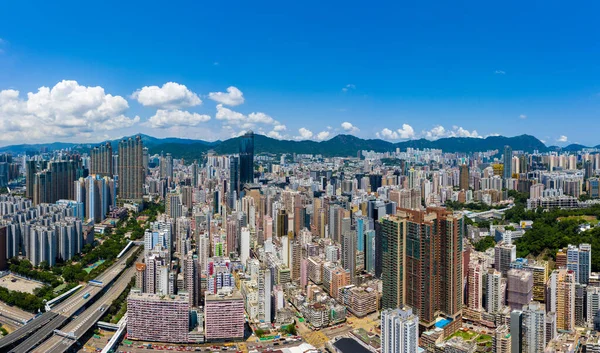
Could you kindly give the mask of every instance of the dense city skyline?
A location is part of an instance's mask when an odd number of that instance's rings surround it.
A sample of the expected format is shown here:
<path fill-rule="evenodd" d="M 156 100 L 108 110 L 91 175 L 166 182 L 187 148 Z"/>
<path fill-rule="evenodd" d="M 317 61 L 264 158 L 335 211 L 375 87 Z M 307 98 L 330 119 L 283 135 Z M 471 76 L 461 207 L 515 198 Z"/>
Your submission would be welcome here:
<path fill-rule="evenodd" d="M 306 1 L 298 2 L 79 2 L 7 2 L 0 10 L 0 353 L 132 353 L 184 351 L 258 353 L 600 353 L 600 138 L 597 132 L 600 110 L 599 5 L 538 2 L 485 3 L 472 1 L 448 3 Z"/>

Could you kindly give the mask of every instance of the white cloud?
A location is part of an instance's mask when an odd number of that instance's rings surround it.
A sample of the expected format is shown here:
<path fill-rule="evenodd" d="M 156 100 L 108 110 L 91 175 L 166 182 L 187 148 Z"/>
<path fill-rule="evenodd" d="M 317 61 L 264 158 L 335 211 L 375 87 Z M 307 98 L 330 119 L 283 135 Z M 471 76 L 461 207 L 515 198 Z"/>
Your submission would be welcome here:
<path fill-rule="evenodd" d="M 21 99 L 19 91 L 13 90 L 6 90 L 0 91 L 0 127 L 5 133 L 0 136 L 0 140 L 11 141 L 33 141 L 46 140 L 54 138 L 79 137 L 87 138 L 99 136 L 96 132 L 129 127 L 139 122 L 140 117 L 129 118 L 123 114 L 129 107 L 127 102 L 123 97 L 106 94 L 102 87 L 88 87 L 79 85 L 76 81 L 69 81 L 65 80 L 58 83 L 53 87 L 40 87 L 37 92 L 29 92 L 26 99 Z"/>
<path fill-rule="evenodd" d="M 520 117 L 518 118 L 523 119 L 527 119 L 527 115 L 523 114 L 522 114 L 518 116 Z"/>
<path fill-rule="evenodd" d="M 211 117 L 207 115 L 203 115 L 186 111 L 176 110 L 163 110 L 159 109 L 154 116 L 150 117 L 148 121 L 149 125 L 154 128 L 167 128 L 177 126 L 188 126 L 186 127 L 196 126 L 201 123 L 209 121 Z"/>
<path fill-rule="evenodd" d="M 356 89 L 356 86 L 353 84 L 347 84 L 346 86 L 342 88 L 342 92 L 346 93 L 347 92 L 350 90 Z"/>
<path fill-rule="evenodd" d="M 557 140 L 557 142 L 567 142 L 568 140 L 567 136 L 563 135 L 561 135 Z"/>
<path fill-rule="evenodd" d="M 376 135 L 379 138 L 389 140 L 406 139 L 410 139 L 415 137 L 415 133 L 413 127 L 407 124 L 403 124 L 401 128 L 394 131 L 388 128 L 384 128 L 381 132 L 377 132 Z"/>
<path fill-rule="evenodd" d="M 502 70 L 497 70 L 496 69 L 495 74 L 504 75 L 506 74 L 506 72 Z"/>
<path fill-rule="evenodd" d="M 268 115 L 264 113 L 260 112 L 254 113 L 255 112 L 248 114 L 248 121 L 251 123 L 274 124 L 274 119 Z"/>
<path fill-rule="evenodd" d="M 395 140 L 399 138 L 399 137 L 398 133 L 387 128 L 384 128 L 381 132 L 377 132 L 376 135 L 379 138 L 389 140 Z"/>
<path fill-rule="evenodd" d="M 279 131 L 273 130 L 267 133 L 267 135 L 268 137 L 278 139 L 283 139 L 283 137 Z"/>
<path fill-rule="evenodd" d="M 311 139 L 313 136 L 313 132 L 303 127 L 298 130 L 300 135 L 294 138 L 298 140 L 307 139 Z"/>
<path fill-rule="evenodd" d="M 245 129 L 255 129 L 257 124 L 273 125 L 273 131 L 282 131 L 286 130 L 286 126 L 277 121 L 270 116 L 262 112 L 254 112 L 246 115 L 223 106 L 223 104 L 219 104 L 215 107 L 217 108 L 216 119 L 224 121 L 229 125 L 235 125 Z"/>
<path fill-rule="evenodd" d="M 318 133 L 316 137 L 317 140 L 322 141 L 326 139 L 330 136 L 330 132 L 328 131 L 322 131 Z"/>
<path fill-rule="evenodd" d="M 276 131 L 283 131 L 287 130 L 287 129 L 286 125 L 280 124 L 278 124 L 274 126 L 273 130 Z"/>
<path fill-rule="evenodd" d="M 440 125 L 436 125 L 430 130 L 424 131 L 422 135 L 427 139 L 431 140 L 435 140 L 440 138 L 451 137 L 461 137 L 482 138 L 476 130 L 470 131 L 461 127 L 457 126 L 453 126 L 451 130 L 449 130 Z"/>
<path fill-rule="evenodd" d="M 440 125 L 436 126 L 430 130 L 425 132 L 425 138 L 433 140 L 446 136 L 446 131 L 444 127 Z"/>
<path fill-rule="evenodd" d="M 137 100 L 141 104 L 145 106 L 150 106 L 168 109 L 173 109 L 196 106 L 201 104 L 202 100 L 193 92 L 183 85 L 173 82 L 166 82 L 162 87 L 154 86 L 146 86 L 138 90 L 131 95 L 132 98 Z"/>
<path fill-rule="evenodd" d="M 454 126 L 452 131 L 450 133 L 450 137 L 467 137 L 476 138 L 480 137 L 476 130 L 474 130 L 471 132 L 461 127 L 458 127 Z"/>
<path fill-rule="evenodd" d="M 403 124 L 401 129 L 399 129 L 397 130 L 398 134 L 401 139 L 410 139 L 414 137 L 415 135 L 414 129 L 410 125 L 406 124 Z"/>
<path fill-rule="evenodd" d="M 237 88 L 233 86 L 227 87 L 227 93 L 221 92 L 209 92 L 209 98 L 219 103 L 231 106 L 236 106 L 244 103 L 244 99 L 242 91 Z"/>
<path fill-rule="evenodd" d="M 341 125 L 342 129 L 347 132 L 350 133 L 355 133 L 361 130 L 358 129 L 358 128 L 349 122 L 343 122 Z"/>

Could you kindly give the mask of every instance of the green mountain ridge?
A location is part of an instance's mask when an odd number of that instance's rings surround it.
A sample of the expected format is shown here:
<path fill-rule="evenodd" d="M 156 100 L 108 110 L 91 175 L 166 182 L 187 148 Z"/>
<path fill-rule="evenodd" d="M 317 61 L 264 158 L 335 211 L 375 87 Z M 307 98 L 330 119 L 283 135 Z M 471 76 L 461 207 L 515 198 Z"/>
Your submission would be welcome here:
<path fill-rule="evenodd" d="M 410 140 L 394 143 L 378 139 L 364 139 L 351 135 L 339 134 L 328 140 L 319 142 L 308 140 L 299 141 L 291 140 L 279 140 L 256 134 L 255 139 L 255 153 L 273 153 L 320 154 L 328 157 L 335 156 L 349 157 L 356 156 L 359 150 L 371 150 L 377 152 L 389 152 L 397 149 L 404 150 L 408 148 L 429 149 L 441 149 L 445 152 L 467 153 L 494 150 L 501 151 L 505 145 L 509 145 L 515 150 L 530 152 L 536 151 L 545 152 L 552 149 L 533 136 L 529 135 L 521 135 L 512 137 L 496 136 L 490 136 L 486 138 L 451 137 L 434 140 L 420 139 Z M 198 159 L 211 150 L 218 154 L 231 154 L 238 153 L 239 137 L 229 139 L 222 141 L 209 142 L 200 140 L 173 138 L 157 138 L 141 134 L 142 140 L 149 150 L 151 155 L 163 152 L 172 154 L 174 158 Z M 8 146 L 0 148 L 0 152 L 8 152 L 16 154 L 23 153 L 27 151 L 38 152 L 43 147 L 53 150 L 70 148 L 82 152 L 86 152 L 97 144 L 56 142 L 45 144 L 24 144 Z M 570 145 L 562 148 L 563 151 L 578 150 L 587 147 L 580 145 Z M 116 150 L 121 139 L 109 141 Z"/>

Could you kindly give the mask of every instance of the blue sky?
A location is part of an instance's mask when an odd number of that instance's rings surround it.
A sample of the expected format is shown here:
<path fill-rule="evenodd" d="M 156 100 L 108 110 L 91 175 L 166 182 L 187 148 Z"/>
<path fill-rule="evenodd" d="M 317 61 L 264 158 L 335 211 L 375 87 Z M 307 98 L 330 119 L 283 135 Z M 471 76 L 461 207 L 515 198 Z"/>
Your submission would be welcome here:
<path fill-rule="evenodd" d="M 349 1 L 257 2 L 238 1 L 220 2 L 80 2 L 13 1 L 0 3 L 0 129 L 4 130 L 0 143 L 63 141 L 95 141 L 141 132 L 160 137 L 169 136 L 211 140 L 227 138 L 249 128 L 279 138 L 324 140 L 344 131 L 365 138 L 383 138 L 394 141 L 422 137 L 507 135 L 532 134 L 549 144 L 581 143 L 591 145 L 600 144 L 600 28 L 598 24 L 599 2 L 586 1 L 576 4 L 548 1 L 490 3 L 482 1 L 386 3 Z M 209 95 L 218 92 L 226 93 L 229 86 L 233 94 Z"/>

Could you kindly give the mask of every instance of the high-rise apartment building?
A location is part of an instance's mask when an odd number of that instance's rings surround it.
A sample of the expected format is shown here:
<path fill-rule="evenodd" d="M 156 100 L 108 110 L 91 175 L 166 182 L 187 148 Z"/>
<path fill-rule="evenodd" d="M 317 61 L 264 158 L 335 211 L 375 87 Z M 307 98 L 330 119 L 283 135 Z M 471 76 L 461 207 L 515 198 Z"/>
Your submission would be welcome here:
<path fill-rule="evenodd" d="M 143 143 L 139 135 L 134 138 L 130 137 L 119 142 L 118 175 L 119 184 L 118 189 L 118 195 L 121 200 L 132 200 L 141 201 L 143 197 L 143 189 L 145 177 L 143 162 Z"/>
<path fill-rule="evenodd" d="M 381 353 L 413 353 L 418 351 L 418 336 L 419 318 L 413 313 L 411 308 L 406 307 L 402 309 L 386 309 L 381 312 Z"/>
<path fill-rule="evenodd" d="M 424 211 L 401 209 L 393 216 L 387 216 L 382 220 L 383 236 L 383 296 L 382 303 L 384 308 L 397 308 L 407 304 L 414 308 L 425 329 L 431 327 L 440 313 L 453 318 L 461 314 L 463 298 L 462 278 L 462 250 L 464 227 L 462 216 L 442 208 L 428 208 Z"/>
<path fill-rule="evenodd" d="M 522 350 L 523 353 L 535 353 L 544 352 L 546 345 L 546 337 L 545 333 L 546 329 L 546 321 L 545 323 L 546 314 L 544 306 L 538 302 L 534 301 L 524 306 L 522 313 L 522 343 L 523 341 Z"/>
<path fill-rule="evenodd" d="M 487 303 L 486 308 L 489 313 L 497 313 L 502 309 L 504 301 L 504 294 L 502 288 L 502 274 L 498 271 L 493 269 L 489 269 L 487 275 L 487 296 L 486 294 Z"/>
<path fill-rule="evenodd" d="M 81 175 L 81 162 L 78 160 L 59 160 L 49 162 L 47 168 L 37 172 L 34 176 L 32 197 L 34 205 L 42 203 L 54 203 L 59 200 L 64 199 L 72 200 L 74 196 L 73 182 Z"/>
<path fill-rule="evenodd" d="M 555 270 L 556 274 L 556 289 L 553 295 L 556 302 L 557 329 L 569 331 L 575 329 L 575 281 L 576 283 L 575 273 L 571 270 L 561 269 L 559 270 Z"/>
<path fill-rule="evenodd" d="M 460 166 L 460 175 L 459 186 L 460 190 L 465 190 L 465 191 L 469 190 L 469 169 L 468 165 L 464 164 Z"/>
<path fill-rule="evenodd" d="M 137 289 L 133 289 L 129 295 L 127 301 L 128 317 L 127 332 L 129 337 L 143 341 L 160 342 L 187 343 L 189 331 L 189 299 L 187 294 L 179 295 L 161 295 L 150 293 L 143 293 Z"/>
<path fill-rule="evenodd" d="M 507 300 L 508 304 L 512 310 L 522 310 L 523 306 L 529 303 L 533 297 L 533 276 L 531 272 L 525 270 L 515 269 L 508 270 L 507 289 Z"/>
<path fill-rule="evenodd" d="M 113 151 L 110 142 L 105 143 L 95 147 L 90 151 L 90 162 L 89 174 L 93 174 L 112 178 L 114 174 L 113 167 Z"/>
<path fill-rule="evenodd" d="M 510 269 L 510 265 L 516 260 L 516 245 L 508 243 L 504 241 L 501 241 L 495 246 L 494 251 L 495 258 L 494 265 L 495 269 L 502 273 L 505 277 Z"/>
<path fill-rule="evenodd" d="M 244 299 L 238 290 L 224 289 L 215 294 L 209 293 L 205 293 L 205 336 L 207 340 L 232 340 L 244 338 L 244 325 L 245 321 L 244 312 Z"/>
<path fill-rule="evenodd" d="M 497 327 L 492 338 L 492 353 L 511 353 L 511 335 L 510 330 L 508 325 L 504 325 Z"/>

